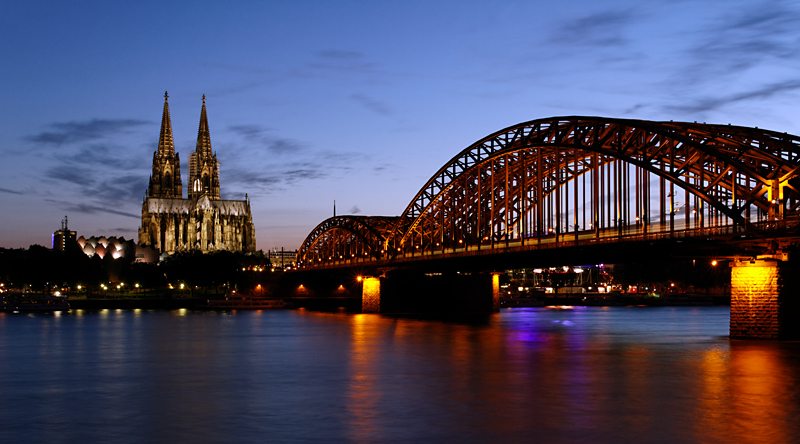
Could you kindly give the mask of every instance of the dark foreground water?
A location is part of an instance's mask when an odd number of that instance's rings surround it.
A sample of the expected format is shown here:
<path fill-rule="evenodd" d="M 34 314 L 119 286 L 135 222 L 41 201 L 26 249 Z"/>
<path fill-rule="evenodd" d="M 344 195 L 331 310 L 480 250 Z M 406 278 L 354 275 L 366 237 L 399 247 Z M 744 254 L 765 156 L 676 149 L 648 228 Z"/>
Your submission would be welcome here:
<path fill-rule="evenodd" d="M 475 320 L 424 320 L 367 315 L 326 314 L 298 311 L 214 313 L 185 311 L 112 311 L 60 314 L 0 314 L 0 443 L 69 443 L 404 442 L 543 442 L 609 443 L 674 442 L 776 443 L 800 441 L 800 342 L 729 341 L 727 307 L 539 308 L 507 310 Z"/>

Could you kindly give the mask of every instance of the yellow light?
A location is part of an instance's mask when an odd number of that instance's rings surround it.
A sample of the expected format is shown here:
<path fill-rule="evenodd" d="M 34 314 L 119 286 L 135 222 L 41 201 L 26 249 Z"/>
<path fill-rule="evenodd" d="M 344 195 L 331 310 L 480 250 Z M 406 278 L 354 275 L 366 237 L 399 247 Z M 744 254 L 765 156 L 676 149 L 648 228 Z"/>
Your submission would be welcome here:
<path fill-rule="evenodd" d="M 139 288 L 139 284 L 137 282 L 135 285 L 136 288 Z"/>
<path fill-rule="evenodd" d="M 79 290 L 82 288 L 81 285 L 78 285 L 77 288 Z"/>
<path fill-rule="evenodd" d="M 184 285 L 182 282 L 180 285 L 180 289 L 184 289 Z"/>
<path fill-rule="evenodd" d="M 717 265 L 717 261 L 715 260 L 712 261 L 712 266 L 716 266 Z"/>
<path fill-rule="evenodd" d="M 357 276 L 357 281 L 360 282 L 362 281 L 363 277 L 361 276 Z"/>

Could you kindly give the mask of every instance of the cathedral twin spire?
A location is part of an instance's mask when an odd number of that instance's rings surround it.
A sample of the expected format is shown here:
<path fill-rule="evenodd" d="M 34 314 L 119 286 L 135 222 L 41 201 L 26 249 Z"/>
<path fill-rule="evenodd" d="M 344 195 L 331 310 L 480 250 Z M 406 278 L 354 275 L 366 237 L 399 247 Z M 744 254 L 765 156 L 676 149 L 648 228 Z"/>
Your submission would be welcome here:
<path fill-rule="evenodd" d="M 168 95 L 165 91 L 165 100 L 158 149 L 154 154 L 153 169 L 147 193 L 148 197 L 163 198 L 182 198 L 182 189 L 179 154 L 175 152 L 168 101 Z M 189 183 L 188 198 L 198 198 L 205 194 L 211 199 L 220 199 L 219 190 L 218 163 L 211 149 L 210 135 L 205 102 L 204 94 L 198 133 L 196 150 L 190 154 L 189 165 Z"/>

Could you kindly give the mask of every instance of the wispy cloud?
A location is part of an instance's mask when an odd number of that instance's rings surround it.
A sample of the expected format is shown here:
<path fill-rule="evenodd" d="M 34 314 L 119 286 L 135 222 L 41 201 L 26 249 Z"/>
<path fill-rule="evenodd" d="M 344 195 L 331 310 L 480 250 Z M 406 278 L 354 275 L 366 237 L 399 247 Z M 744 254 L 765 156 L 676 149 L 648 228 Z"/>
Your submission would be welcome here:
<path fill-rule="evenodd" d="M 42 145 L 62 145 L 72 143 L 94 140 L 104 137 L 110 134 L 116 134 L 122 132 L 126 132 L 134 128 L 152 123 L 148 121 L 135 119 L 94 119 L 86 121 L 59 122 L 48 125 L 52 129 L 38 133 L 27 137 L 27 140 Z"/>
<path fill-rule="evenodd" d="M 624 34 L 625 27 L 637 18 L 632 10 L 609 10 L 594 13 L 563 22 L 554 32 L 549 40 L 551 44 L 566 45 L 578 45 L 604 47 L 618 46 L 626 44 L 627 40 Z"/>
<path fill-rule="evenodd" d="M 13 190 L 2 188 L 0 188 L 0 192 L 5 193 L 12 194 L 21 195 L 25 194 L 22 192 Z"/>
<path fill-rule="evenodd" d="M 732 104 L 765 99 L 778 94 L 797 90 L 800 86 L 795 74 L 800 64 L 800 11 L 794 3 L 779 1 L 769 1 L 728 8 L 708 18 L 689 39 L 691 43 L 671 62 L 671 73 L 662 86 L 681 102 L 662 105 L 663 110 L 698 113 L 717 110 Z M 770 72 L 766 77 L 762 72 Z"/>
<path fill-rule="evenodd" d="M 680 105 L 670 105 L 665 108 L 682 112 L 696 113 L 719 109 L 731 104 L 745 101 L 767 99 L 777 94 L 800 90 L 800 80 L 793 80 L 791 81 L 781 82 L 768 85 L 747 91 L 716 97 L 709 97 L 696 99 Z"/>
<path fill-rule="evenodd" d="M 250 149 L 254 148 L 253 145 L 259 146 L 275 154 L 296 154 L 304 151 L 307 147 L 302 143 L 293 139 L 276 136 L 272 134 L 270 129 L 256 124 L 249 124 L 245 125 L 236 125 L 229 127 L 230 130 L 241 137 L 250 144 Z"/>
<path fill-rule="evenodd" d="M 356 205 L 355 205 L 349 210 L 349 214 L 358 214 L 361 212 L 360 208 Z"/>
<path fill-rule="evenodd" d="M 350 95 L 350 98 L 360 105 L 368 110 L 381 115 L 387 116 L 393 113 L 392 109 L 386 104 L 363 94 L 358 93 Z"/>
<path fill-rule="evenodd" d="M 105 213 L 119 215 L 138 219 L 142 218 L 140 214 L 134 214 L 125 212 L 112 208 L 82 203 L 75 204 L 75 203 L 50 199 L 45 199 L 45 201 L 55 204 L 60 208 L 66 211 L 76 212 L 84 214 L 88 214 Z"/>

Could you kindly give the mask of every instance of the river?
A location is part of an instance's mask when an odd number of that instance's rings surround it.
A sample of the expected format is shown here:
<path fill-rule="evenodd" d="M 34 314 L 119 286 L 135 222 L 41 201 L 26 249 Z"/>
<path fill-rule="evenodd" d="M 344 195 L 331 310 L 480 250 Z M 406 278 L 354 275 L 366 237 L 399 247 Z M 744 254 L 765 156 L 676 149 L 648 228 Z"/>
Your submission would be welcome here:
<path fill-rule="evenodd" d="M 291 310 L 230 312 L 112 310 L 47 314 L 0 314 L 0 443 L 270 443 L 342 442 L 365 443 L 457 442 L 628 443 L 762 443 L 799 442 L 800 432 L 800 343 L 728 340 L 729 307 L 566 307 L 558 308 L 515 308 L 476 318 L 430 319 Z"/>

